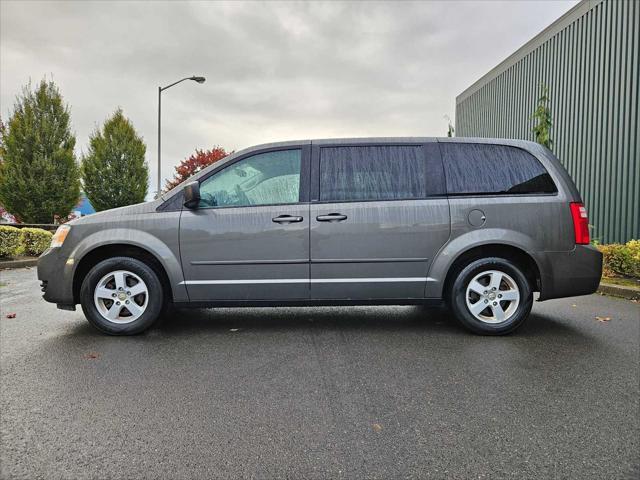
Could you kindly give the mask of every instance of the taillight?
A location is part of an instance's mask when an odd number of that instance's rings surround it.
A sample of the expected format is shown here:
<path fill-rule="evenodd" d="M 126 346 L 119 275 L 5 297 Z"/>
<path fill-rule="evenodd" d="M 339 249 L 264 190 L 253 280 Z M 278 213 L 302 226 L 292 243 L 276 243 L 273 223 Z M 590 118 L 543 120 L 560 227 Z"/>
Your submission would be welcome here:
<path fill-rule="evenodd" d="M 571 202 L 570 206 L 574 227 L 575 241 L 576 244 L 589 244 L 590 240 L 588 220 L 587 212 L 585 206 L 579 202 Z"/>

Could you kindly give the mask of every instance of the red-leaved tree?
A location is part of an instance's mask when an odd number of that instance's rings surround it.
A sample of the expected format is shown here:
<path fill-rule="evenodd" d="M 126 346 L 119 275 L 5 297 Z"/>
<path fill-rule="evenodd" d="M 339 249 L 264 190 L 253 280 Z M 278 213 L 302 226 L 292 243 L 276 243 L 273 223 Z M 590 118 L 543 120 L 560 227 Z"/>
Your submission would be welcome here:
<path fill-rule="evenodd" d="M 165 185 L 165 191 L 170 190 L 208 166 L 224 158 L 232 152 L 226 152 L 224 148 L 217 146 L 210 150 L 202 150 L 196 149 L 196 152 L 176 166 L 173 179 L 167 181 Z"/>

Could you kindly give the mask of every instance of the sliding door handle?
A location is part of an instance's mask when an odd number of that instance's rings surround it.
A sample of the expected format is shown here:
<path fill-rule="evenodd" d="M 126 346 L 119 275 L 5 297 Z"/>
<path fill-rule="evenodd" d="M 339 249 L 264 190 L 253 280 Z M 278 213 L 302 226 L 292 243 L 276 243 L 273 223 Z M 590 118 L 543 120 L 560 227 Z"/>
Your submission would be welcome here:
<path fill-rule="evenodd" d="M 330 214 L 324 215 L 320 215 L 316 217 L 316 220 L 320 222 L 336 222 L 343 221 L 347 219 L 347 216 L 339 213 L 332 213 Z"/>
<path fill-rule="evenodd" d="M 274 218 L 272 218 L 272 221 L 276 223 L 298 223 L 303 221 L 303 217 L 302 216 L 282 215 L 281 215 Z"/>

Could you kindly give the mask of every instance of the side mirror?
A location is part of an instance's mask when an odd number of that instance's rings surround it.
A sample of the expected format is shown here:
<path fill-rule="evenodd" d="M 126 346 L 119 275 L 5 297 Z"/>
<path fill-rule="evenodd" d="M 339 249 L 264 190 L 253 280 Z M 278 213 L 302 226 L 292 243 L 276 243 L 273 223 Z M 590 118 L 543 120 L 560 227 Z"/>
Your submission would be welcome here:
<path fill-rule="evenodd" d="M 200 202 L 201 196 L 200 198 L 199 181 L 194 181 L 185 185 L 183 189 L 184 193 L 184 206 L 189 209 L 194 209 L 198 208 Z"/>

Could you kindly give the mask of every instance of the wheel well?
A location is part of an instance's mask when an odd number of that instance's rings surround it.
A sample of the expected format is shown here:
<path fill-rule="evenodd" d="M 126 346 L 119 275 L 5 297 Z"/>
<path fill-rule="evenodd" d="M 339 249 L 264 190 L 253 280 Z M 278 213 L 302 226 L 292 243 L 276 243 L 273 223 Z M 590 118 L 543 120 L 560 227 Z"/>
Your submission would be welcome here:
<path fill-rule="evenodd" d="M 172 298 L 172 291 L 168 276 L 164 268 L 158 259 L 150 252 L 140 247 L 127 244 L 110 244 L 96 248 L 85 255 L 80 261 L 75 271 L 73 281 L 73 291 L 74 303 L 80 303 L 80 289 L 83 281 L 88 273 L 97 263 L 108 258 L 119 256 L 124 256 L 134 258 L 143 262 L 152 268 L 159 278 L 163 288 L 165 298 L 169 299 Z"/>
<path fill-rule="evenodd" d="M 502 244 L 488 244 L 472 248 L 459 255 L 450 267 L 445 281 L 444 294 L 447 295 L 458 273 L 470 262 L 481 258 L 492 257 L 504 258 L 511 261 L 520 267 L 531 285 L 533 291 L 540 291 L 540 273 L 537 265 L 534 259 L 522 249 L 508 245 Z"/>

